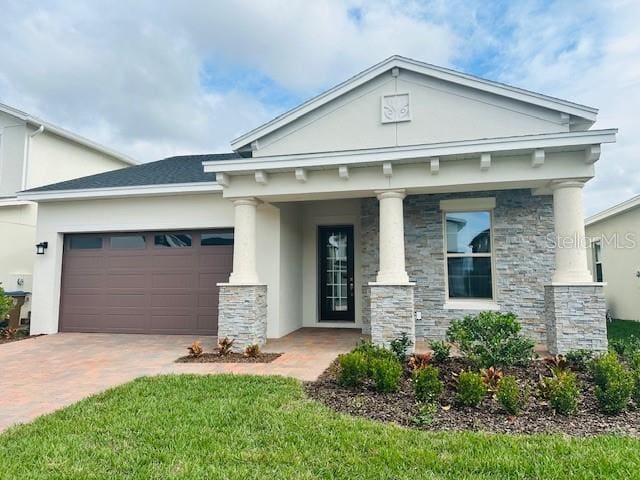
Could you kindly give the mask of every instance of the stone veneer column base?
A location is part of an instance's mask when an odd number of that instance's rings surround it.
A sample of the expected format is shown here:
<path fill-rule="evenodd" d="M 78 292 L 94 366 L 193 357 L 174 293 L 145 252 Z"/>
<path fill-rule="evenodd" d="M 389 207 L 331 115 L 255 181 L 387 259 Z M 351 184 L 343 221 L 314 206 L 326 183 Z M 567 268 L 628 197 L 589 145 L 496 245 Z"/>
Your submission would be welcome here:
<path fill-rule="evenodd" d="M 370 324 L 371 340 L 375 344 L 388 346 L 390 341 L 400 337 L 405 332 L 415 346 L 414 292 L 415 284 L 401 284 L 389 285 L 370 283 Z"/>
<path fill-rule="evenodd" d="M 267 286 L 262 284 L 237 285 L 225 283 L 219 285 L 218 339 L 226 337 L 234 340 L 233 351 L 238 352 L 244 351 L 246 346 L 254 344 L 262 345 L 266 344 L 267 328 Z"/>
<path fill-rule="evenodd" d="M 545 317 L 547 329 L 547 340 L 549 351 L 553 354 L 564 354 L 571 350 L 584 349 L 599 352 L 607 351 L 606 306 L 602 284 L 553 284 L 545 286 Z"/>

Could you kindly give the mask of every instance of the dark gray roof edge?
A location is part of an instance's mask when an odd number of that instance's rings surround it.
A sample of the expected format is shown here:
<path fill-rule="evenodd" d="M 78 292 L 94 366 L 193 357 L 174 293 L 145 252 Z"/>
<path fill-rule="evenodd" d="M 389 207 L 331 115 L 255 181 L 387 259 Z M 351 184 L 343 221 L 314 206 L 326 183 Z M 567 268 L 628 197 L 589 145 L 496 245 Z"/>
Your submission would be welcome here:
<path fill-rule="evenodd" d="M 240 159 L 244 157 L 234 152 L 229 153 L 205 154 L 174 156 L 163 159 L 115 170 L 64 181 L 25 190 L 18 193 L 49 192 L 57 192 L 71 190 L 104 189 L 122 187 L 132 187 L 152 185 L 164 185 L 211 182 L 215 182 L 215 173 L 205 173 L 201 162 L 207 161 Z"/>

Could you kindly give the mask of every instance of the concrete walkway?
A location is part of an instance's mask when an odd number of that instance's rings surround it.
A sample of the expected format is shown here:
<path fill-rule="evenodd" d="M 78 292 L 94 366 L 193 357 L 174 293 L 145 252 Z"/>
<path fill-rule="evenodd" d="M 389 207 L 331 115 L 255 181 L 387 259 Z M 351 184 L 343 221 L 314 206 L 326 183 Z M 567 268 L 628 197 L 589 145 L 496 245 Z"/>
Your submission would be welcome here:
<path fill-rule="evenodd" d="M 264 351 L 285 353 L 270 364 L 177 364 L 175 359 L 188 353 L 186 349 L 196 337 L 184 336 L 69 333 L 50 335 L 0 345 L 0 363 L 3 373 L 0 377 L 0 432 L 11 425 L 30 421 L 41 415 L 52 412 L 86 397 L 141 376 L 174 373 L 198 373 L 203 374 L 226 373 L 291 376 L 303 380 L 314 380 L 325 370 L 336 356 L 353 348 L 361 336 L 359 330 L 306 328 L 299 330 L 283 338 L 269 341 Z M 207 351 L 213 351 L 216 344 L 216 337 L 198 337 Z"/>

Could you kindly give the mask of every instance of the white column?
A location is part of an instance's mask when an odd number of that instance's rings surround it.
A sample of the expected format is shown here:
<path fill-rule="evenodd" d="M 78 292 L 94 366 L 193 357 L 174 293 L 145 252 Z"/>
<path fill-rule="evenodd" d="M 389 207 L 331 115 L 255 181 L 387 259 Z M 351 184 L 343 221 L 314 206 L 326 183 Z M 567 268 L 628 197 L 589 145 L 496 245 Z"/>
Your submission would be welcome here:
<path fill-rule="evenodd" d="M 234 240 L 233 269 L 229 279 L 229 284 L 258 284 L 258 278 L 256 264 L 256 208 L 258 203 L 256 199 L 252 198 L 237 199 L 233 201 L 235 217 Z"/>
<path fill-rule="evenodd" d="M 593 282 L 592 277 L 588 269 L 584 222 L 583 201 L 582 191 L 584 183 L 580 181 L 562 181 L 552 184 L 556 248 L 555 249 L 555 272 L 553 276 L 553 283 L 588 283 Z"/>
<path fill-rule="evenodd" d="M 384 284 L 407 284 L 409 280 L 405 268 L 404 233 L 403 210 L 403 200 L 406 196 L 403 190 L 376 192 L 379 203 L 379 269 L 376 282 Z"/>

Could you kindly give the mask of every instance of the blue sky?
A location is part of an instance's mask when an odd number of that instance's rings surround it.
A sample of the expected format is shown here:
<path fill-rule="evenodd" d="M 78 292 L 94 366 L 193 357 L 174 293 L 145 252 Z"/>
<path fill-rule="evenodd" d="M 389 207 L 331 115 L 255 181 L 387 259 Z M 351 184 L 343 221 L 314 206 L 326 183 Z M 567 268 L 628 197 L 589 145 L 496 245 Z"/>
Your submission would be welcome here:
<path fill-rule="evenodd" d="M 475 1 L 267 0 L 205 1 L 139 0 L 135 2 L 96 0 L 52 0 L 47 2 L 0 0 L 2 42 L 0 46 L 0 100 L 59 124 L 146 161 L 176 154 L 229 150 L 229 140 L 390 55 L 399 54 L 600 108 L 597 128 L 620 127 L 619 144 L 606 147 L 597 168 L 597 178 L 586 187 L 586 208 L 590 214 L 640 192 L 640 121 L 636 121 L 640 107 L 640 2 L 631 0 L 595 1 Z"/>

